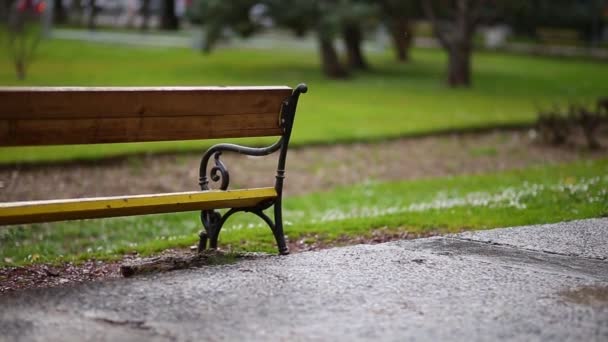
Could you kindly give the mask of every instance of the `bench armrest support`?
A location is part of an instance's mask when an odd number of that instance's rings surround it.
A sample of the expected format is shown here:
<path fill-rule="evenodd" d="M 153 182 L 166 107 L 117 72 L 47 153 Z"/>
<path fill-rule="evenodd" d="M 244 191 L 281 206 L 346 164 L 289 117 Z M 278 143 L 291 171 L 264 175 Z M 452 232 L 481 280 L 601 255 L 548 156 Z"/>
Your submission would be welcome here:
<path fill-rule="evenodd" d="M 227 190 L 229 185 L 229 173 L 227 168 L 223 162 L 220 159 L 222 152 L 227 151 L 234 152 L 250 156 L 265 156 L 273 153 L 280 149 L 283 145 L 284 140 L 282 136 L 277 142 L 267 147 L 259 148 L 255 148 L 233 144 L 224 143 L 215 145 L 208 149 L 201 160 L 199 171 L 199 184 L 202 191 L 209 190 L 209 178 L 215 182 L 221 180 L 220 190 Z M 211 156 L 213 156 L 215 165 L 211 168 L 208 179 L 206 172 Z"/>
<path fill-rule="evenodd" d="M 251 156 L 265 156 L 281 150 L 278 163 L 277 172 L 277 180 L 275 186 L 280 197 L 282 190 L 283 180 L 285 171 L 286 155 L 289 142 L 295 117 L 295 113 L 299 95 L 307 92 L 307 85 L 301 84 L 296 87 L 291 95 L 283 101 L 280 120 L 283 133 L 280 139 L 272 145 L 265 147 L 257 148 L 225 143 L 215 145 L 209 148 L 202 157 L 199 169 L 199 184 L 202 191 L 209 190 L 209 178 L 216 183 L 221 180 L 220 190 L 227 190 L 229 185 L 229 172 L 226 166 L 220 159 L 222 152 L 228 151 Z M 211 156 L 214 156 L 214 165 L 209 172 L 209 177 L 207 176 L 207 169 Z"/>

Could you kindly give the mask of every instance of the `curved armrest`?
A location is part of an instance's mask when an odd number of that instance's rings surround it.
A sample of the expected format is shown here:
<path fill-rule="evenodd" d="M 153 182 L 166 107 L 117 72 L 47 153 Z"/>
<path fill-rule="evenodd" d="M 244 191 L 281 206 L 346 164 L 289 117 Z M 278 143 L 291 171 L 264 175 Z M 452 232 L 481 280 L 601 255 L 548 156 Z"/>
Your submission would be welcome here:
<path fill-rule="evenodd" d="M 199 171 L 199 184 L 202 190 L 209 190 L 208 185 L 209 181 L 206 174 L 207 167 L 212 154 L 214 157 L 215 166 L 212 167 L 209 174 L 212 181 L 216 182 L 221 179 L 220 190 L 227 190 L 229 183 L 229 172 L 225 165 L 220 159 L 221 155 L 223 151 L 228 151 L 251 156 L 265 156 L 273 153 L 280 149 L 283 145 L 284 139 L 282 136 L 277 142 L 267 147 L 257 148 L 225 143 L 218 144 L 211 147 L 206 151 L 201 160 Z"/>

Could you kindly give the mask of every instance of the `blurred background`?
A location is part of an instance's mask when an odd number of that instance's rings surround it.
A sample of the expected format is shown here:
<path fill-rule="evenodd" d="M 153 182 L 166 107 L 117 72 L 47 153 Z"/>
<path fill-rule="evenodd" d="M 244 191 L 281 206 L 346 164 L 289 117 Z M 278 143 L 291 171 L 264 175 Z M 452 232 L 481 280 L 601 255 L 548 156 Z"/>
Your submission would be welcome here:
<path fill-rule="evenodd" d="M 606 159 L 608 107 L 608 1 L 600 0 L 232 0 L 0 0 L 0 86 L 93 86 L 290 85 L 307 82 L 311 92 L 301 97 L 287 169 L 287 233 L 293 250 L 306 250 L 341 244 L 423 236 L 468 229 L 480 229 L 608 215 L 608 163 Z M 9 201 L 197 190 L 199 157 L 213 141 L 188 141 L 105 145 L 0 148 L 0 200 Z M 153 253 L 194 243 L 200 224 L 192 214 L 169 215 L 22 226 L 0 231 L 0 265 L 28 265 L 33 263 L 115 258 L 126 253 Z M 223 247 L 235 250 L 273 250 L 273 239 L 255 219 L 239 218 L 222 234 Z M 272 184 L 274 161 L 227 156 L 235 187 Z M 236 142 L 257 146 L 269 144 L 274 139 L 243 139 Z"/>

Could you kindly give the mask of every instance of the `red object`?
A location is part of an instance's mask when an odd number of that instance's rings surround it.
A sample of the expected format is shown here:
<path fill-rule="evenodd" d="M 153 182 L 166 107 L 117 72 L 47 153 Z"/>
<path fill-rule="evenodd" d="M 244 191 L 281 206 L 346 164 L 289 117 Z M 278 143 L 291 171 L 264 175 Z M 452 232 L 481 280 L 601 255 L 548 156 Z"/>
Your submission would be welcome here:
<path fill-rule="evenodd" d="M 42 14 L 46 9 L 46 5 L 45 1 L 25 0 L 19 0 L 16 7 L 19 12 L 26 12 L 31 11 L 37 14 Z"/>
<path fill-rule="evenodd" d="M 43 1 L 39 1 L 36 5 L 35 9 L 36 13 L 41 14 L 45 11 L 46 7 L 46 3 Z"/>
<path fill-rule="evenodd" d="M 17 4 L 17 8 L 19 12 L 25 12 L 28 8 L 31 1 L 29 0 L 19 0 L 19 2 Z"/>

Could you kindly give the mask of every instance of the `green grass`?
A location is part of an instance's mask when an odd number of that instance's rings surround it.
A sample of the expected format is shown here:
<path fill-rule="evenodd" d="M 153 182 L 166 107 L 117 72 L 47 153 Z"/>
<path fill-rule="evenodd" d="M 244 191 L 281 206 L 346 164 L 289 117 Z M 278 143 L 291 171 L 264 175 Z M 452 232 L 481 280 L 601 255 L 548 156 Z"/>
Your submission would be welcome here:
<path fill-rule="evenodd" d="M 0 49 L 0 85 L 123 85 L 258 85 L 283 84 L 294 86 L 300 82 L 308 83 L 311 91 L 301 99 L 292 142 L 297 145 L 371 140 L 449 130 L 532 123 L 537 106 L 546 106 L 571 100 L 588 101 L 608 94 L 608 68 L 602 63 L 572 59 L 554 59 L 481 52 L 476 54 L 474 60 L 474 87 L 470 89 L 448 89 L 443 82 L 446 57 L 442 50 L 414 49 L 412 64 L 395 63 L 391 52 L 368 55 L 375 71 L 357 74 L 348 81 L 327 80 L 321 75 L 315 51 L 221 50 L 207 56 L 188 49 L 151 49 L 55 40 L 42 43 L 25 83 L 17 81 L 4 49 Z M 0 163 L 88 159 L 143 152 L 198 150 L 205 148 L 210 141 L 133 144 L 32 148 L 0 148 Z M 246 143 L 261 144 L 270 140 L 250 139 Z"/>
<path fill-rule="evenodd" d="M 304 239 L 330 242 L 343 237 L 364 236 L 372 234 L 374 230 L 421 232 L 435 231 L 444 232 L 543 223 L 608 215 L 608 160 L 555 166 L 548 166 L 491 175 L 468 176 L 385 183 L 368 182 L 358 186 L 346 187 L 332 191 L 285 199 L 285 230 L 290 240 Z M 0 231 L 0 265 L 45 262 L 75 261 L 93 258 L 111 259 L 134 251 L 147 255 L 167 248 L 194 245 L 200 224 L 195 213 L 176 214 L 80 221 L 26 226 L 16 226 Z M 229 220 L 220 237 L 220 244 L 235 251 L 276 251 L 271 232 L 252 214 L 238 214 Z"/>

